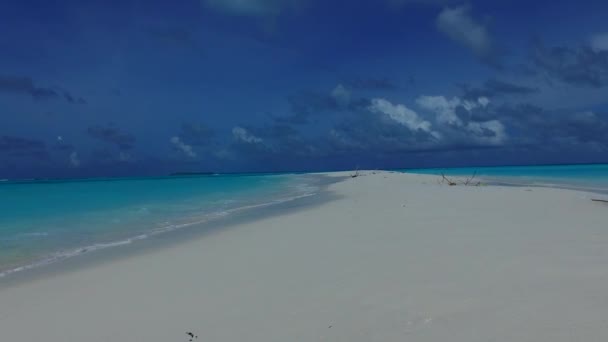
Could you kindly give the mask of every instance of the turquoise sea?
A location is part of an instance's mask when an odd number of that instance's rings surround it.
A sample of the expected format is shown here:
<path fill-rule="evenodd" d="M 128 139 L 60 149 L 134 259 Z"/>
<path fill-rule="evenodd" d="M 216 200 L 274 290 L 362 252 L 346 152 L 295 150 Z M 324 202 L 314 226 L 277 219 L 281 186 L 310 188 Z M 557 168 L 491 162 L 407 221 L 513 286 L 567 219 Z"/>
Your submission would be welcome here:
<path fill-rule="evenodd" d="M 398 171 L 410 173 L 429 174 L 434 174 L 439 175 L 443 173 L 447 176 L 456 176 L 469 177 L 475 174 L 477 179 L 480 179 L 490 184 L 521 185 L 531 185 L 570 188 L 604 193 L 608 193 L 608 164 L 582 164 L 578 165 L 559 165 L 523 166 L 479 167 L 452 168 L 410 169 L 403 169 Z"/>
<path fill-rule="evenodd" d="M 0 277 L 19 271 L 47 264 L 91 251 L 127 244 L 166 232 L 223 218 L 235 212 L 279 203 L 314 194 L 319 190 L 321 179 L 310 175 L 285 174 L 281 175 L 239 175 L 191 176 L 156 178 L 108 179 L 0 182 Z"/>

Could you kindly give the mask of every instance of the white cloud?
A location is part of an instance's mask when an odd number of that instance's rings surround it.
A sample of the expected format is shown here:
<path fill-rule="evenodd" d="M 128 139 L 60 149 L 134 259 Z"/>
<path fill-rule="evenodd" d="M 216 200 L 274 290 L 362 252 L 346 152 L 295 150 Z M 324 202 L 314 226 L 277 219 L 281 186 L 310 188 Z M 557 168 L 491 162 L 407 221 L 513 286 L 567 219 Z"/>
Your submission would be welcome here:
<path fill-rule="evenodd" d="M 475 109 L 480 107 L 484 108 L 488 106 L 490 102 L 490 100 L 486 97 L 480 97 L 475 101 L 465 100 L 461 101 L 462 106 L 469 112 Z"/>
<path fill-rule="evenodd" d="M 450 100 L 442 96 L 421 96 L 415 101 L 419 106 L 423 108 L 431 111 L 437 114 L 436 121 L 442 124 L 458 125 L 458 126 L 462 125 L 461 119 L 456 115 L 455 110 L 461 103 L 459 98 L 455 97 Z"/>
<path fill-rule="evenodd" d="M 481 106 L 485 108 L 486 107 L 489 105 L 490 101 L 487 97 L 479 97 L 477 101 Z"/>
<path fill-rule="evenodd" d="M 281 11 L 287 8 L 296 6 L 299 2 L 299 0 L 202 0 L 202 3 L 209 8 L 221 11 L 230 14 L 250 16 L 275 16 L 281 13 Z"/>
<path fill-rule="evenodd" d="M 440 138 L 439 133 L 431 130 L 431 123 L 420 118 L 417 113 L 403 105 L 400 104 L 394 105 L 386 99 L 376 98 L 371 101 L 371 105 L 369 106 L 369 110 L 374 113 L 381 113 L 386 115 L 393 120 L 407 127 L 413 131 L 421 130 L 433 135 L 436 138 Z"/>
<path fill-rule="evenodd" d="M 351 94 L 349 90 L 345 88 L 342 84 L 338 84 L 333 90 L 331 93 L 332 98 L 333 98 L 340 107 L 347 107 L 350 103 L 351 98 Z"/>
<path fill-rule="evenodd" d="M 252 134 L 244 128 L 237 126 L 232 129 L 232 131 L 233 137 L 238 141 L 246 143 L 253 144 L 262 143 L 263 141 L 262 139 Z"/>
<path fill-rule="evenodd" d="M 76 151 L 72 151 L 74 152 L 71 152 L 69 157 L 70 163 L 73 167 L 79 167 L 81 163 L 77 152 Z"/>
<path fill-rule="evenodd" d="M 189 157 L 194 158 L 198 155 L 196 153 L 193 149 L 192 146 L 186 144 L 177 136 L 175 136 L 170 139 L 170 141 L 176 149 L 180 150 L 181 151 Z"/>
<path fill-rule="evenodd" d="M 489 120 L 491 121 L 479 122 L 469 122 L 466 127 L 467 131 L 468 131 L 474 134 L 473 138 L 480 143 L 494 145 L 500 145 L 505 141 L 507 137 L 504 126 L 500 121 L 496 120 Z"/>
<path fill-rule="evenodd" d="M 436 119 L 438 123 L 450 126 L 466 133 L 467 137 L 478 143 L 494 145 L 502 144 L 507 138 L 507 136 L 504 125 L 499 120 L 479 121 L 470 121 L 466 123 L 456 114 L 456 110 L 460 107 L 469 112 L 479 108 L 484 108 L 488 106 L 491 101 L 485 97 L 480 97 L 475 101 L 463 100 L 457 97 L 449 99 L 443 96 L 420 96 L 416 101 L 419 106 L 436 114 Z"/>
<path fill-rule="evenodd" d="M 591 37 L 590 42 L 591 48 L 596 52 L 604 51 L 608 51 L 608 32 L 597 34 L 596 34 Z"/>
<path fill-rule="evenodd" d="M 421 107 L 437 114 L 437 123 L 459 126 L 463 126 L 463 123 L 456 113 L 456 109 L 461 106 L 469 112 L 479 107 L 484 108 L 488 106 L 490 101 L 487 97 L 480 97 L 475 101 L 463 100 L 457 97 L 453 97 L 451 100 L 443 96 L 421 96 L 417 98 L 416 103 Z"/>
<path fill-rule="evenodd" d="M 484 59 L 491 58 L 493 47 L 492 39 L 487 29 L 481 24 L 475 21 L 472 17 L 468 6 L 459 6 L 461 7 L 449 8 L 447 7 L 442 10 L 436 20 L 436 24 L 438 29 L 452 40 L 470 49 L 479 58 Z"/>

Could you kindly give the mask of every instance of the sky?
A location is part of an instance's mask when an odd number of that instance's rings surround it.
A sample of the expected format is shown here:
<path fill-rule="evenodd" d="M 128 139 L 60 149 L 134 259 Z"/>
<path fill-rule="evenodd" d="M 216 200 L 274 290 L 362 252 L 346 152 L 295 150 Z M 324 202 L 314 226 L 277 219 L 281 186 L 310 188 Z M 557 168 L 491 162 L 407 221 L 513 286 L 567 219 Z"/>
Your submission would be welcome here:
<path fill-rule="evenodd" d="M 189 0 L 58 1 L 0 1 L 0 178 L 145 176 L 164 175 L 174 172 L 248 172 L 433 167 L 608 162 L 608 21 L 608 1 L 448 0 Z"/>

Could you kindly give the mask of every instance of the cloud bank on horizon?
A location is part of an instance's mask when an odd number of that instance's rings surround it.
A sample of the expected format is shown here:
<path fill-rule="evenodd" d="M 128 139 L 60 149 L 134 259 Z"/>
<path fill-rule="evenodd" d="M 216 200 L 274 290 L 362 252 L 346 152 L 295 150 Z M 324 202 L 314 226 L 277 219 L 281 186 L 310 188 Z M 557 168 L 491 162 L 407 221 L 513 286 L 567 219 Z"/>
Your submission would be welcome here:
<path fill-rule="evenodd" d="M 84 3 L 29 1 L 3 4 L 0 13 L 0 44 L 5 52 L 0 57 L 0 178 L 153 175 L 179 171 L 263 171 L 414 167 L 550 163 L 608 162 L 608 26 L 601 14 L 608 10 L 608 4 L 595 1 L 534 1 L 383 0 L 339 1 L 303 0 L 190 0 L 177 3 L 155 0 L 143 4 L 129 0 L 119 3 L 89 2 Z"/>

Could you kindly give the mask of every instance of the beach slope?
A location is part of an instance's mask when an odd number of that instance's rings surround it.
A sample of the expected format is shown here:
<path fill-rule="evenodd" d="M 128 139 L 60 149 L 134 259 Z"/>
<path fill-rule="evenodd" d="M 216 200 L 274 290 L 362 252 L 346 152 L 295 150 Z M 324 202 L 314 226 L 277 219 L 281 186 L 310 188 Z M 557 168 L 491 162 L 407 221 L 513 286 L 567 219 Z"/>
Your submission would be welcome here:
<path fill-rule="evenodd" d="M 436 177 L 385 172 L 365 172 L 359 177 L 347 179 L 328 188 L 335 198 L 323 204 L 239 224 L 196 239 L 77 268 L 0 288 L 0 341 L 56 342 L 87 341 L 189 341 L 191 331 L 195 341 L 465 341 L 607 341 L 608 333 L 608 204 L 591 201 L 592 195 L 582 192 L 544 188 L 439 185 Z"/>

